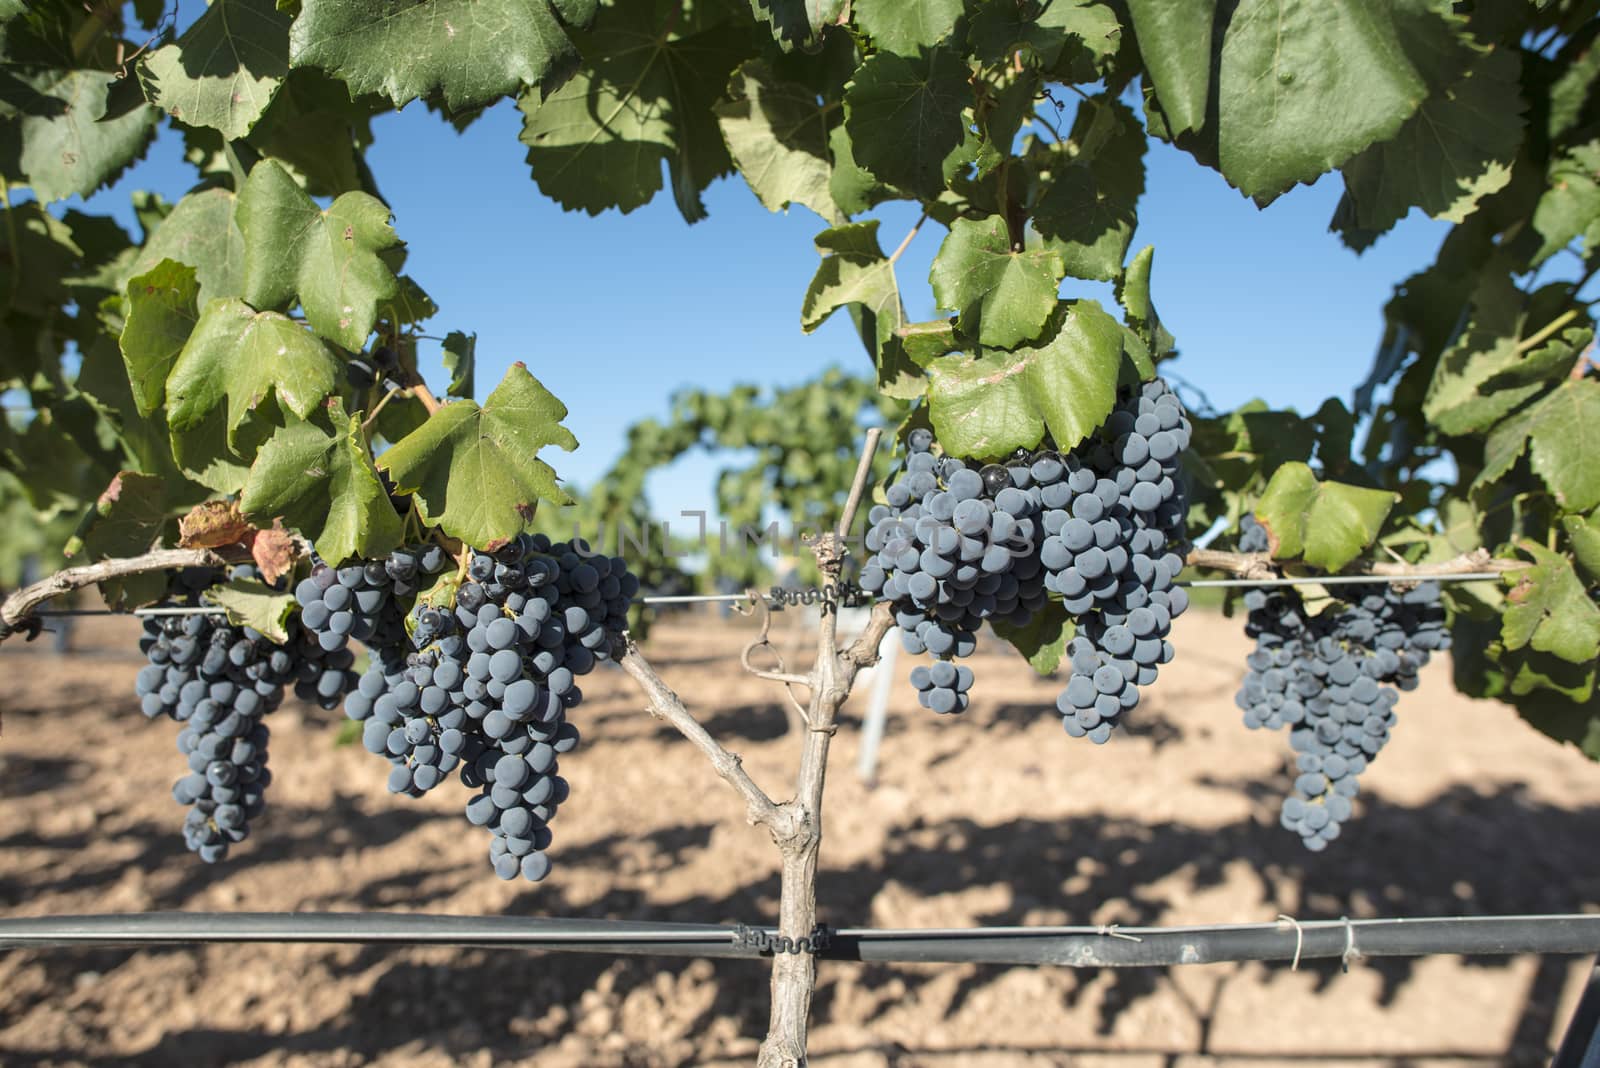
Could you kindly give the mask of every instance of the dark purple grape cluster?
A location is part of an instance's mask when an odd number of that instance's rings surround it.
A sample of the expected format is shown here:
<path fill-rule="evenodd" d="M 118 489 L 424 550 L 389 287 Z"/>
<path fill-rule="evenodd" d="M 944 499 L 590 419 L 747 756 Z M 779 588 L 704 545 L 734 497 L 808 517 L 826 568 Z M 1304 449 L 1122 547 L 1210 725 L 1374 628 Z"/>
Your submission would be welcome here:
<path fill-rule="evenodd" d="M 1187 606 L 1187 595 L 1175 585 L 1184 563 L 1186 499 L 1177 461 L 1189 442 L 1190 426 L 1178 399 L 1160 379 L 1126 392 L 1104 425 L 1069 452 L 1045 449 L 974 469 L 959 459 L 935 456 L 931 432 L 912 430 L 904 473 L 886 489 L 886 503 L 871 510 L 866 546 L 873 554 L 860 573 L 863 588 L 891 602 L 908 652 L 928 652 L 940 661 L 969 654 L 983 621 L 1025 626 L 1053 595 L 1076 621 L 1077 634 L 1068 647 L 1071 676 L 1057 703 L 1067 733 L 1101 743 L 1171 655 L 1170 624 Z M 950 684 L 939 684 L 920 667 L 913 678 L 923 705 L 945 713 L 967 708 L 971 672 L 964 668 Z"/>
<path fill-rule="evenodd" d="M 418 797 L 453 773 L 478 794 L 467 804 L 468 821 L 491 830 L 490 861 L 501 878 L 542 879 L 548 872 L 549 822 L 569 792 L 556 760 L 577 746 L 580 735 L 566 715 L 583 700 L 577 680 L 609 657 L 639 584 L 621 558 L 593 554 L 584 542 L 553 543 L 544 535 L 524 535 L 494 552 L 473 552 L 451 605 L 417 601 L 407 615 L 399 610 L 403 595 L 395 593 L 380 607 L 373 632 L 403 637 L 385 645 L 369 638 L 372 664 L 346 702 L 346 715 L 362 724 L 365 747 L 391 760 L 390 790 Z M 436 566 L 428 552 L 404 551 L 383 562 L 393 592 Z M 371 564 L 353 570 L 373 575 Z"/>
<path fill-rule="evenodd" d="M 349 649 L 323 650 L 310 635 L 299 629 L 285 646 L 274 644 L 253 628 L 231 625 L 220 613 L 146 617 L 140 648 L 150 662 L 137 675 L 135 689 L 146 717 L 166 716 L 183 725 L 176 742 L 190 769 L 172 788 L 176 801 L 189 807 L 184 826 L 185 843 L 207 863 L 224 859 L 231 844 L 247 837 L 250 820 L 261 813 L 270 773 L 266 766 L 269 730 L 262 719 L 281 704 L 287 686 L 303 699 L 334 708 L 355 680 Z M 205 607 L 203 592 L 224 577 L 220 572 L 190 568 L 172 576 L 168 603 L 175 607 Z M 254 568 L 234 568 L 235 578 L 255 578 Z"/>
<path fill-rule="evenodd" d="M 910 433 L 905 473 L 887 488 L 887 504 L 873 507 L 865 546 L 874 554 L 861 570 L 861 587 L 892 602 L 905 649 L 914 654 L 928 653 L 939 663 L 969 655 L 976 646 L 975 632 L 988 619 L 1022 625 L 1046 602 L 1036 544 L 1038 532 L 1027 495 L 1014 487 L 1012 471 L 996 464 L 975 469 L 953 457 L 935 457 L 932 434 L 922 427 Z M 939 713 L 960 712 L 967 707 L 972 671 L 964 667 L 946 683 L 929 684 L 924 674 L 913 675 L 921 704 Z"/>
<path fill-rule="evenodd" d="M 1256 588 L 1245 594 L 1246 632 L 1257 644 L 1247 658 L 1248 671 L 1236 698 L 1248 728 L 1289 729 L 1297 775 L 1279 813 L 1282 826 L 1299 834 L 1305 847 L 1318 852 L 1339 835 L 1342 824 L 1350 818 L 1360 775 L 1382 748 L 1395 724 L 1398 693 L 1416 688 L 1418 672 L 1434 650 L 1449 649 L 1450 639 L 1436 581 L 1404 586 L 1375 583 L 1337 586 L 1341 601 L 1314 615 L 1294 587 Z M 1267 551 L 1267 531 L 1247 515 L 1239 544 L 1243 552 Z"/>

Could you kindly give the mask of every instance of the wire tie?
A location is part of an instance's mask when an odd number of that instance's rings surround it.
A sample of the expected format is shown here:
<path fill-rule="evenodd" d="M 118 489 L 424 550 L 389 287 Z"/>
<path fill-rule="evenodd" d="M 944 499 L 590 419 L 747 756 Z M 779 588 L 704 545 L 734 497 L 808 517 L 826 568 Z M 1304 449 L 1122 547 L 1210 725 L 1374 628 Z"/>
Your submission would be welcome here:
<path fill-rule="evenodd" d="M 1143 942 L 1142 938 L 1129 934 L 1119 932 L 1117 923 L 1107 925 L 1102 923 L 1097 929 L 1097 933 L 1102 936 L 1121 939 L 1134 942 Z"/>
<path fill-rule="evenodd" d="M 1346 936 L 1346 946 L 1341 958 L 1341 967 L 1343 972 L 1348 973 L 1350 962 L 1361 957 L 1361 953 L 1356 945 L 1353 925 L 1347 916 L 1340 918 L 1345 926 Z"/>
<path fill-rule="evenodd" d="M 1295 951 L 1290 971 L 1297 971 L 1300 962 L 1303 946 L 1303 929 L 1298 919 L 1286 914 L 1279 914 L 1276 920 L 1293 925 L 1296 937 Z"/>

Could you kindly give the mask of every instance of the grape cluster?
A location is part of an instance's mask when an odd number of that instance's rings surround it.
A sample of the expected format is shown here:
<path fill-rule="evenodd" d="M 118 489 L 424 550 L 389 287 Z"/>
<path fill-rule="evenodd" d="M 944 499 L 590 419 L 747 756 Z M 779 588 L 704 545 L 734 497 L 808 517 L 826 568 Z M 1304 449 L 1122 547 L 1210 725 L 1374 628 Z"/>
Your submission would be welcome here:
<path fill-rule="evenodd" d="M 861 586 L 891 602 L 908 652 L 929 652 L 939 661 L 967 655 L 975 645 L 974 633 L 985 620 L 1025 626 L 1053 595 L 1075 619 L 1079 631 L 1067 648 L 1072 674 L 1056 703 L 1068 734 L 1101 742 L 1173 653 L 1168 637 L 1172 621 L 1187 608 L 1187 594 L 1174 584 L 1182 569 L 1186 499 L 1177 460 L 1189 442 L 1190 426 L 1177 397 L 1158 379 L 1124 393 L 1103 426 L 1068 453 L 1046 449 L 975 470 L 956 458 L 934 456 L 932 435 L 923 428 L 910 433 L 905 471 L 886 489 L 886 503 L 871 510 L 866 546 L 873 554 L 861 570 Z M 964 668 L 952 678 L 936 664 L 912 674 L 922 704 L 942 713 L 966 709 L 971 672 Z"/>
<path fill-rule="evenodd" d="M 921 704 L 940 713 L 959 712 L 967 708 L 971 669 L 945 671 L 948 659 L 968 656 L 976 646 L 975 631 L 988 619 L 1024 625 L 1045 601 L 1035 543 L 1037 533 L 1027 496 L 1014 487 L 1012 471 L 994 464 L 976 471 L 954 457 L 937 458 L 932 452 L 933 436 L 923 427 L 911 432 L 905 474 L 887 488 L 887 504 L 873 507 L 865 546 L 874 554 L 861 570 L 861 587 L 891 601 L 906 650 L 914 654 L 928 652 L 937 659 L 938 675 L 913 674 Z"/>
<path fill-rule="evenodd" d="M 1171 661 L 1170 625 L 1188 606 L 1187 592 L 1174 585 L 1182 571 L 1187 503 L 1178 458 L 1188 446 L 1191 428 L 1178 397 L 1158 378 L 1125 395 L 1102 426 L 1070 454 L 1034 473 L 1043 509 L 1041 559 L 1046 570 L 1045 585 L 1077 620 L 1078 633 L 1066 647 L 1072 674 L 1056 702 L 1068 734 L 1105 743 L 1124 711 L 1138 705 L 1140 687 L 1154 683 L 1160 665 Z"/>
<path fill-rule="evenodd" d="M 1425 582 L 1405 588 L 1377 583 L 1341 587 L 1345 602 L 1312 615 L 1299 592 L 1290 587 L 1252 590 L 1243 597 L 1248 613 L 1245 632 L 1257 642 L 1247 661 L 1248 670 L 1236 699 L 1248 728 L 1289 729 L 1297 774 L 1290 795 L 1283 800 L 1279 822 L 1299 834 L 1305 847 L 1318 852 L 1339 835 L 1343 823 L 1350 818 L 1359 777 L 1386 742 L 1395 723 L 1398 692 L 1416 688 L 1418 672 L 1434 650 L 1447 649 L 1450 643 L 1437 583 Z M 1266 531 L 1246 516 L 1239 548 L 1256 553 L 1267 549 Z"/>
<path fill-rule="evenodd" d="M 264 792 L 271 776 L 266 766 L 269 731 L 262 718 L 280 705 L 287 685 L 300 697 L 334 708 L 354 681 L 351 651 L 322 649 L 305 631 L 297 631 L 286 645 L 275 645 L 253 628 L 231 625 L 220 615 L 192 614 L 146 618 L 140 647 L 149 662 L 136 677 L 135 689 L 146 717 L 166 716 L 183 725 L 176 740 L 190 771 L 173 786 L 174 799 L 189 807 L 183 828 L 186 845 L 208 863 L 224 859 L 231 843 L 244 840 L 250 821 L 264 809 Z M 179 606 L 204 607 L 203 592 L 223 576 L 207 569 L 188 569 L 172 576 L 169 601 Z M 234 577 L 254 577 L 254 569 L 239 567 Z"/>
<path fill-rule="evenodd" d="M 384 560 L 337 569 L 336 585 L 349 576 L 353 589 L 387 592 L 354 609 L 344 634 L 365 637 L 372 663 L 344 704 L 346 715 L 363 724 L 363 745 L 391 760 L 390 790 L 418 797 L 454 773 L 477 794 L 466 806 L 468 821 L 491 830 L 490 863 L 502 878 L 542 879 L 548 872 L 549 823 L 569 792 L 556 760 L 577 746 L 580 733 L 565 718 L 584 696 L 575 680 L 609 657 L 639 584 L 622 559 L 593 554 L 583 541 L 554 543 L 543 535 L 522 536 L 493 552 L 473 552 L 451 606 L 419 599 L 407 614 L 399 606 L 424 576 L 443 571 L 449 559 L 429 548 L 402 550 Z M 328 568 L 301 584 L 302 603 L 326 603 Z M 330 613 L 319 636 L 330 631 L 334 617 Z"/>

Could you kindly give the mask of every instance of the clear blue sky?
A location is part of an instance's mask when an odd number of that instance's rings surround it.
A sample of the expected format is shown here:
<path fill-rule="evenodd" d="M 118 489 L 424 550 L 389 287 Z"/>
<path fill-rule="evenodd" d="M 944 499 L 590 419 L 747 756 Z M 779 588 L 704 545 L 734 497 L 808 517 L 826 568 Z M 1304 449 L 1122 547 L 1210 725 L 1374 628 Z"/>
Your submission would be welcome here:
<path fill-rule="evenodd" d="M 737 383 L 796 384 L 832 364 L 866 372 L 869 364 L 843 313 L 811 337 L 799 331 L 799 304 L 818 260 L 809 239 L 826 224 L 804 208 L 770 215 L 737 176 L 716 183 L 705 196 L 711 217 L 692 227 L 683 222 L 667 194 L 634 214 L 570 215 L 538 193 L 524 161 L 518 111 L 503 102 L 461 135 L 418 104 L 377 120 L 369 160 L 410 254 L 408 269 L 443 309 L 429 332 L 476 331 L 479 399 L 520 359 L 572 410 L 567 423 L 581 443 L 576 454 L 545 453 L 562 478 L 582 484 L 597 478 L 621 452 L 626 427 L 639 418 L 665 415 L 669 393 L 684 386 L 723 389 Z M 1415 214 L 1363 256 L 1352 254 L 1326 228 L 1341 188 L 1336 176 L 1288 194 L 1264 212 L 1174 148 L 1152 144 L 1135 248 L 1156 245 L 1153 299 L 1183 352 L 1174 368 L 1224 409 L 1256 396 L 1309 411 L 1331 394 L 1347 398 L 1367 366 L 1381 329 L 1381 308 L 1395 283 L 1431 261 L 1447 226 Z M 195 181 L 176 136 L 167 131 L 118 185 L 91 198 L 90 209 L 111 212 L 134 230 L 127 194 L 143 187 L 175 200 Z M 660 513 L 711 505 L 715 459 L 684 461 L 653 479 L 650 493 Z M 901 285 L 913 320 L 936 314 L 925 278 L 944 231 L 930 222 L 899 262 Z M 893 248 L 916 217 L 908 204 L 881 208 L 883 245 Z M 1109 287 L 1069 282 L 1062 292 L 1110 301 Z M 442 376 L 436 363 L 423 369 L 436 384 Z"/>

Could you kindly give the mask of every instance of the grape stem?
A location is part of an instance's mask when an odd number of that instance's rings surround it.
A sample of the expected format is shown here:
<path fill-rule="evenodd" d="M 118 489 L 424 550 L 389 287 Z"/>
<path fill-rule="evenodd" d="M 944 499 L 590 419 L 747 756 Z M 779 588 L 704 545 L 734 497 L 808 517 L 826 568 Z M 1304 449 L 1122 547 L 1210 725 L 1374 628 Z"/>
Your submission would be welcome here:
<path fill-rule="evenodd" d="M 1481 548 L 1444 561 L 1420 564 L 1382 561 L 1359 563 L 1338 573 L 1348 575 L 1369 575 L 1397 580 L 1425 579 L 1431 576 L 1476 571 L 1508 571 L 1519 570 L 1528 566 L 1526 562 L 1494 558 L 1487 550 Z M 1242 578 L 1272 578 L 1281 575 L 1281 569 L 1267 553 L 1241 553 L 1207 549 L 1192 549 L 1186 559 L 1187 565 L 1226 572 Z"/>

